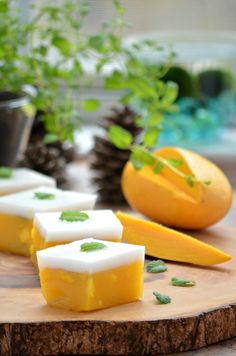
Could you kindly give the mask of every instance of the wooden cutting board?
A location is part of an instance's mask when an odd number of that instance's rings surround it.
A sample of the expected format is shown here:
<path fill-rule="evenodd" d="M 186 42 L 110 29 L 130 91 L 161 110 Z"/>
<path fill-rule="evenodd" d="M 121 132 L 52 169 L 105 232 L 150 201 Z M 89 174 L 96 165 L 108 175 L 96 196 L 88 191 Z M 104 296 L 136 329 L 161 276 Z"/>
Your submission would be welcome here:
<path fill-rule="evenodd" d="M 0 253 L 0 355 L 30 355 L 85 354 L 132 355 L 168 353 L 196 349 L 231 337 L 236 336 L 236 211 L 234 207 L 229 216 L 221 223 L 205 231 L 194 234 L 199 238 L 233 255 L 232 261 L 218 266 L 207 268 L 177 263 L 167 262 L 168 272 L 160 274 L 145 274 L 144 296 L 142 300 L 132 303 L 100 311 L 81 313 L 70 312 L 52 308 L 47 306 L 41 293 L 37 274 L 30 262 L 27 258 Z M 169 282 L 172 276 L 191 278 L 196 281 L 196 286 L 190 288 L 172 287 Z M 166 305 L 157 305 L 152 294 L 154 290 L 171 296 L 173 303 Z"/>

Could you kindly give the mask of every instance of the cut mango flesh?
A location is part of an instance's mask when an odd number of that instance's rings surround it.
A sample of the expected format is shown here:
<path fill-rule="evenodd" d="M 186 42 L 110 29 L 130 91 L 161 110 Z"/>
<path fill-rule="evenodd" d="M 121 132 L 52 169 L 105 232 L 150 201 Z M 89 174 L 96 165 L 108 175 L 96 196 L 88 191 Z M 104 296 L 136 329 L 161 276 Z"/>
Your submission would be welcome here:
<path fill-rule="evenodd" d="M 212 246 L 187 235 L 169 228 L 167 228 L 159 224 L 143 220 L 121 212 L 117 212 L 117 216 L 121 222 L 124 228 L 122 237 L 123 241 L 133 244 L 144 245 L 146 249 L 146 254 L 154 257 L 183 262 L 207 266 L 225 262 L 231 259 L 231 256 Z"/>
<path fill-rule="evenodd" d="M 60 241 L 61 240 L 53 241 L 46 241 L 39 231 L 36 226 L 33 226 L 32 232 L 31 235 L 31 246 L 30 250 L 31 260 L 34 265 L 37 266 L 36 252 L 40 250 L 44 249 L 58 245 L 64 244 L 72 242 L 70 238 L 70 240 L 65 237 L 65 239 Z M 116 237 L 111 237 L 107 240 L 115 242 L 119 242 L 120 240 Z"/>
<path fill-rule="evenodd" d="M 55 269 L 43 268 L 40 272 L 40 278 L 43 295 L 50 306 L 79 311 L 87 311 L 111 307 L 117 305 L 130 302 L 137 300 L 142 296 L 143 282 L 143 261 L 139 260 L 132 263 L 108 270 L 97 272 L 93 274 L 70 272 L 59 269 Z"/>
<path fill-rule="evenodd" d="M 33 221 L 29 219 L 24 218 L 6 214 L 0 214 L 0 250 L 2 251 L 28 256 L 30 255 L 31 236 L 31 232 Z"/>
<path fill-rule="evenodd" d="M 179 148 L 169 147 L 164 147 L 155 152 L 156 155 L 165 160 L 172 159 L 178 159 L 181 163 L 178 170 L 164 166 L 159 174 L 153 173 L 153 167 L 145 166 L 140 170 L 136 170 L 133 166 L 131 162 L 127 162 L 122 173 L 122 189 L 125 197 L 131 207 L 154 221 L 168 226 L 186 229 L 199 229 L 207 227 L 219 221 L 228 211 L 231 205 L 232 197 L 232 189 L 227 178 L 221 170 L 211 162 L 203 157 L 193 152 Z M 186 177 L 194 176 L 196 180 L 193 185 L 187 183 Z"/>

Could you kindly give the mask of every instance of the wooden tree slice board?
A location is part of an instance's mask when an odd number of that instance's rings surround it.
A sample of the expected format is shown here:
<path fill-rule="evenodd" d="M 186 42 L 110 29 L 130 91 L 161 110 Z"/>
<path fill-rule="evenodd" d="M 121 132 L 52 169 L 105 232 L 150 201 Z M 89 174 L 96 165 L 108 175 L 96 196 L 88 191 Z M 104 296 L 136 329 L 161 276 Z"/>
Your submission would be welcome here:
<path fill-rule="evenodd" d="M 212 228 L 194 235 L 198 238 L 215 246 L 231 254 L 234 258 L 230 262 L 214 267 L 207 268 L 171 262 L 167 262 L 168 272 L 160 274 L 145 274 L 144 295 L 142 300 L 108 309 L 87 313 L 78 313 L 52 308 L 47 306 L 41 293 L 37 274 L 27 258 L 0 253 L 0 355 L 30 355 L 85 354 L 132 355 L 168 353 L 196 349 L 231 337 L 236 336 L 236 211 L 234 207 L 226 220 Z M 169 284 L 170 278 L 174 276 L 186 277 L 196 281 L 196 286 L 189 288 L 174 287 Z M 152 294 L 156 290 L 172 297 L 172 303 L 167 305 L 157 305 Z"/>

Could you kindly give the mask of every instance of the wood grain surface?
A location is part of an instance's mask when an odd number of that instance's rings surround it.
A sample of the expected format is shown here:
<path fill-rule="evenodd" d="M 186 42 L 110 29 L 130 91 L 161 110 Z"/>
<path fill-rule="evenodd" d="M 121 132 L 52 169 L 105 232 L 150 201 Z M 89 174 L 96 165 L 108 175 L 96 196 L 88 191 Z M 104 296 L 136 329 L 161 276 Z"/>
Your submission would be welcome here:
<path fill-rule="evenodd" d="M 144 296 L 142 300 L 108 309 L 86 313 L 78 313 L 56 309 L 47 306 L 40 290 L 38 276 L 29 259 L 12 255 L 0 254 L 0 355 L 57 355 L 66 354 L 75 355 L 80 354 L 137 355 L 156 355 L 196 349 L 236 336 L 236 207 L 233 207 L 229 215 L 222 222 L 207 230 L 194 234 L 201 240 L 212 244 L 231 254 L 234 258 L 229 262 L 218 266 L 207 268 L 177 263 L 167 262 L 168 272 L 160 274 L 145 274 Z M 191 288 L 172 287 L 169 279 L 174 276 L 184 277 L 196 280 L 196 286 Z M 167 305 L 157 305 L 151 293 L 156 290 L 172 297 L 172 303 Z"/>

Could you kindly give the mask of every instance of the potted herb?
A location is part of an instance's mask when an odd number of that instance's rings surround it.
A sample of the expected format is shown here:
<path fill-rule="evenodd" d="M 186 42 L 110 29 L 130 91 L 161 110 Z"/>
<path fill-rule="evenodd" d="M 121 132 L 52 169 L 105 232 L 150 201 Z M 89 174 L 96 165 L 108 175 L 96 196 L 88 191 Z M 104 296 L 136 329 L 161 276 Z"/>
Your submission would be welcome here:
<path fill-rule="evenodd" d="M 0 4 L 0 92 L 10 92 L 14 97 L 21 97 L 23 85 L 35 86 L 37 93 L 31 101 L 38 112 L 46 130 L 44 142 L 48 144 L 59 140 L 63 141 L 67 140 L 73 142 L 74 132 L 82 120 L 83 112 L 96 110 L 100 104 L 96 98 L 79 99 L 80 85 L 84 84 L 86 76 L 83 65 L 84 60 L 96 59 L 96 72 L 100 73 L 105 65 L 115 61 L 120 63 L 120 68 L 113 71 L 105 80 L 105 87 L 110 90 L 122 90 L 121 102 L 134 106 L 138 114 L 137 121 L 144 131 L 143 140 L 144 145 L 149 148 L 155 145 L 160 132 L 163 112 L 175 110 L 173 103 L 177 95 L 177 86 L 170 82 L 164 83 L 161 79 L 164 72 L 160 71 L 155 79 L 151 76 L 145 65 L 136 55 L 144 46 L 159 52 L 160 48 L 152 41 L 147 40 L 142 43 L 132 44 L 129 48 L 123 47 L 122 38 L 126 24 L 124 18 L 125 9 L 118 0 L 113 0 L 115 11 L 114 18 L 103 24 L 97 34 L 87 35 L 83 34 L 83 23 L 89 11 L 89 3 L 85 1 L 62 0 L 61 4 L 41 2 L 34 7 L 31 21 L 24 23 L 18 9 L 16 0 L 2 0 Z M 22 145 L 23 130 L 17 130 L 20 137 L 17 141 L 12 135 L 12 141 L 18 142 L 9 160 L 5 159 L 4 164 L 12 164 L 19 149 Z M 12 130 L 16 130 L 16 125 L 10 125 Z M 27 120 L 22 127 L 27 127 Z M 117 129 L 114 135 L 119 135 Z M 3 151 L 7 151 L 6 146 Z"/>
<path fill-rule="evenodd" d="M 0 4 L 0 165 L 11 165 L 15 163 L 17 154 L 23 147 L 26 144 L 33 118 L 34 111 L 29 103 L 29 94 L 23 90 L 23 84 L 26 84 L 25 76 L 26 72 L 22 67 L 22 57 L 20 53 L 26 44 L 26 39 L 24 35 L 24 29 L 20 21 L 20 18 L 11 7 L 11 1 L 1 1 Z"/>

